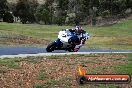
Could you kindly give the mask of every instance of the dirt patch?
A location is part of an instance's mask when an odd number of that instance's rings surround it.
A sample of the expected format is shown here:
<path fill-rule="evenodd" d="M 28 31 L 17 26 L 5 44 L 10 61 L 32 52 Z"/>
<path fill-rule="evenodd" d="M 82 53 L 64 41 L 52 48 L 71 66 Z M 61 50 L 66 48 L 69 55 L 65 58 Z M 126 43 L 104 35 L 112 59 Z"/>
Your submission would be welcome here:
<path fill-rule="evenodd" d="M 88 56 L 74 57 L 70 57 L 52 58 L 53 59 L 46 57 L 48 58 L 39 58 L 39 60 L 36 56 L 33 61 L 31 58 L 27 58 L 20 62 L 18 62 L 18 67 L 17 69 L 13 69 L 5 67 L 0 67 L 2 70 L 2 68 L 6 68 L 6 70 L 5 71 L 0 73 L 0 82 L 1 88 L 32 88 L 33 86 L 36 87 L 41 86 L 44 88 L 62 88 L 66 87 L 75 88 L 79 88 L 79 86 L 76 82 L 76 78 L 75 76 L 76 72 L 76 68 L 78 65 L 82 65 L 87 71 L 88 74 L 93 73 L 107 74 L 111 74 L 114 68 L 112 67 L 115 65 L 124 64 L 129 63 L 125 60 L 126 56 L 120 55 L 105 55 L 101 54 L 103 55 Z M 124 88 L 130 88 L 130 85 L 126 84 L 124 85 L 119 85 L 119 87 Z M 92 85 L 93 86 L 89 86 L 89 88 L 94 86 Z M 40 88 L 42 87 L 38 87 Z"/>

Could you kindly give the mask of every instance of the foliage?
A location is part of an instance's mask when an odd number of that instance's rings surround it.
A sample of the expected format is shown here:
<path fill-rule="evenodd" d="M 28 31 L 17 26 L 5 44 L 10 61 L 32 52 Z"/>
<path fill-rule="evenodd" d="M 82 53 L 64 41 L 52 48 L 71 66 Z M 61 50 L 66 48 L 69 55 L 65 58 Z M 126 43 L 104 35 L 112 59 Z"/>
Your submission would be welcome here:
<path fill-rule="evenodd" d="M 13 15 L 10 11 L 9 6 L 7 2 L 7 0 L 0 0 L 0 19 L 3 19 L 4 22 L 13 23 L 14 22 Z"/>
<path fill-rule="evenodd" d="M 39 5 L 36 11 L 35 15 L 38 22 L 42 21 L 46 24 L 50 24 L 52 21 L 52 16 L 53 10 L 52 5 L 51 7 L 49 3 L 44 3 L 46 4 Z"/>
<path fill-rule="evenodd" d="M 35 21 L 34 12 L 35 14 L 35 9 L 37 6 L 37 2 L 35 0 L 31 1 L 27 0 L 19 0 L 16 6 L 16 8 L 14 12 L 14 14 L 15 16 L 20 18 L 22 23 L 26 23 L 27 21 L 32 23 L 33 22 Z"/>
<path fill-rule="evenodd" d="M 110 17 L 114 17 L 118 18 L 125 17 L 132 13 L 132 0 L 45 0 L 45 2 L 40 4 L 38 4 L 37 0 L 19 0 L 16 5 L 14 4 L 7 4 L 7 1 L 5 0 L 1 0 L 0 3 L 0 17 L 3 17 L 3 13 L 7 12 L 9 8 L 12 12 L 13 11 L 14 16 L 18 17 L 20 18 L 22 23 L 31 23 L 35 22 L 39 23 L 42 22 L 45 24 L 55 24 L 62 25 L 66 23 L 67 24 L 74 24 L 79 25 L 80 21 L 83 22 L 85 22 L 85 24 L 92 23 L 90 24 L 95 25 L 96 23 L 97 17 L 101 17 L 103 18 Z M 71 13 L 75 13 L 75 16 L 73 17 L 68 16 L 68 14 L 73 14 Z M 68 17 L 69 21 L 67 21 L 66 17 L 67 19 Z"/>
<path fill-rule="evenodd" d="M 13 15 L 13 14 L 9 12 L 5 12 L 4 17 L 3 15 L 3 20 L 4 22 L 13 23 L 14 22 Z"/>
<path fill-rule="evenodd" d="M 55 20 L 58 25 L 62 25 L 65 24 L 66 17 L 67 15 L 68 5 L 69 1 L 67 0 L 58 0 L 56 10 L 57 14 L 56 15 L 58 16 L 54 17 L 57 19 Z"/>
<path fill-rule="evenodd" d="M 67 0 L 58 0 L 58 8 L 62 9 L 63 10 L 67 10 L 68 9 L 68 5 L 69 1 Z"/>
<path fill-rule="evenodd" d="M 125 11 L 130 8 L 132 8 L 130 5 L 130 2 L 132 5 L 132 1 L 130 0 L 81 0 L 81 4 L 82 12 L 86 14 L 88 15 L 86 16 L 90 16 L 91 23 L 94 24 L 96 23 L 96 17 L 99 16 L 104 17 L 108 16 L 112 16 L 116 15 L 117 16 L 123 15 L 125 18 L 126 14 Z"/>
<path fill-rule="evenodd" d="M 7 0 L 0 0 L 0 19 L 3 18 L 4 15 L 7 10 L 8 12 Z"/>

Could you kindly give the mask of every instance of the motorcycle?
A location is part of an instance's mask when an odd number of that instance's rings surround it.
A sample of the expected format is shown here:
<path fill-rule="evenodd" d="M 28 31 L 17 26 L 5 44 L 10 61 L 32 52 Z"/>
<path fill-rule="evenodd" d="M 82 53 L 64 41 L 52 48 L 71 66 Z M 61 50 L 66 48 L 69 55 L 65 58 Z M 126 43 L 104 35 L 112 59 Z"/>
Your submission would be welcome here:
<path fill-rule="evenodd" d="M 79 40 L 78 36 L 74 35 L 76 34 L 70 33 L 70 36 L 67 36 L 69 40 L 67 41 L 69 42 L 65 42 L 59 38 L 60 34 L 59 32 L 58 39 L 52 42 L 47 46 L 46 50 L 47 52 L 51 52 L 55 50 L 63 50 L 71 52 L 74 52 L 74 49 Z M 63 35 L 63 37 L 66 37 L 66 35 Z"/>

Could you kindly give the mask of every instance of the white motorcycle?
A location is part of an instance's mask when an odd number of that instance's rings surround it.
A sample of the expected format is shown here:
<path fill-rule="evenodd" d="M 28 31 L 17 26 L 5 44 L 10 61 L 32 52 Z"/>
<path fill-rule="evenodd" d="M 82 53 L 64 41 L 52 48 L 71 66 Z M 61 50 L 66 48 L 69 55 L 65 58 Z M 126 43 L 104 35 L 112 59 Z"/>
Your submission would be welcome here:
<path fill-rule="evenodd" d="M 82 40 L 86 41 L 87 37 L 87 35 L 82 35 L 81 38 L 79 38 L 80 37 L 76 35 L 75 32 L 70 32 L 60 31 L 58 35 L 58 39 L 49 44 L 46 49 L 47 52 L 51 52 L 55 50 L 63 50 L 71 52 L 74 52 L 74 49 L 79 42 L 80 44 L 80 39 Z"/>

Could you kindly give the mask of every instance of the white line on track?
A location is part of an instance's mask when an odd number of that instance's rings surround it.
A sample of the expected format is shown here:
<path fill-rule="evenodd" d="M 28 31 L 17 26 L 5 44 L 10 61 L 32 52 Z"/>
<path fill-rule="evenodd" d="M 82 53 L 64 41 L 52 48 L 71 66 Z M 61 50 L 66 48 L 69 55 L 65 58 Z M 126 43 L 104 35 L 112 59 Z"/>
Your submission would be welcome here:
<path fill-rule="evenodd" d="M 1 55 L 0 58 L 16 58 L 17 57 L 24 58 L 32 56 L 46 56 L 59 55 L 66 55 L 79 54 L 97 54 L 95 53 L 99 54 L 103 53 L 101 54 L 105 53 L 103 54 L 110 53 L 132 53 L 132 52 L 72 52 L 70 53 L 45 53 L 31 54 L 25 54 L 11 55 Z"/>

